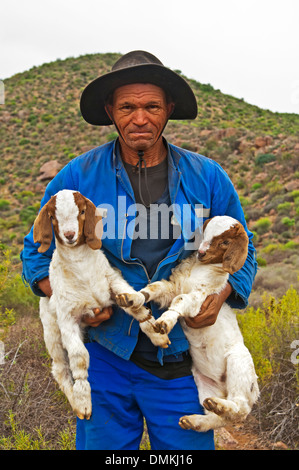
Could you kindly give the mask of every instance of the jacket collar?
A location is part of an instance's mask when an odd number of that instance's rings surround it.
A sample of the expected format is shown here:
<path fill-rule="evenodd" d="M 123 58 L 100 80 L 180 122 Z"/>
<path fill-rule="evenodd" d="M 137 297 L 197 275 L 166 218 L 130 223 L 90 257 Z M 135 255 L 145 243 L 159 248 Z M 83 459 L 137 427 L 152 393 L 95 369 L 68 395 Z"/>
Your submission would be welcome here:
<path fill-rule="evenodd" d="M 178 169 L 178 166 L 181 155 L 176 151 L 175 147 L 168 143 L 165 138 L 163 138 L 167 149 L 168 166 L 169 186 L 170 198 L 172 203 L 174 203 L 178 189 L 181 175 L 181 173 Z M 116 171 L 116 175 L 120 180 L 123 186 L 126 191 L 132 198 L 134 201 L 134 196 L 130 181 L 126 171 L 123 164 L 120 151 L 119 138 L 114 141 L 113 150 L 113 165 Z"/>

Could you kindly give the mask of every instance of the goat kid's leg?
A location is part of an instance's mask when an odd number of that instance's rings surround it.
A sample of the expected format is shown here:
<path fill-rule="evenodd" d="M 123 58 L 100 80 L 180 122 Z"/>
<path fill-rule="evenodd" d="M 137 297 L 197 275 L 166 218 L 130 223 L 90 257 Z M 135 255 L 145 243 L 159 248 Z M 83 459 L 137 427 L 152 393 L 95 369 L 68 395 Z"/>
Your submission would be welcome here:
<path fill-rule="evenodd" d="M 212 413 L 205 412 L 205 414 L 203 415 L 196 414 L 192 415 L 187 415 L 180 418 L 179 423 L 180 427 L 186 430 L 193 430 L 199 432 L 206 432 L 212 429 L 216 429 L 224 426 L 225 422 L 222 418 Z"/>
<path fill-rule="evenodd" d="M 144 306 L 143 304 L 145 300 L 143 295 L 137 292 L 127 293 L 116 295 L 116 301 L 118 305 L 122 307 L 125 311 L 139 322 L 141 330 L 146 334 L 155 346 L 158 346 L 163 348 L 167 348 L 170 343 L 170 341 L 167 334 L 159 334 L 154 330 L 155 320 L 152 315 L 151 310 Z M 143 299 L 142 301 L 142 305 L 140 308 L 139 295 L 141 295 Z"/>
<path fill-rule="evenodd" d="M 145 302 L 155 301 L 161 308 L 168 307 L 176 295 L 176 288 L 175 284 L 171 282 L 166 280 L 157 281 L 148 285 L 140 291 L 145 297 Z"/>
<path fill-rule="evenodd" d="M 160 332 L 156 332 L 154 328 L 155 328 L 155 319 L 152 315 L 151 318 L 144 322 L 140 323 L 140 328 L 149 338 L 154 345 L 166 349 L 171 343 L 167 334 L 161 334 Z"/>
<path fill-rule="evenodd" d="M 189 429 L 199 432 L 204 432 L 222 427 L 227 423 L 224 418 L 218 415 L 213 412 L 209 412 L 205 407 L 203 415 L 197 414 L 182 416 L 179 421 L 179 425 L 184 429 L 188 430 Z M 194 379 L 198 390 L 199 402 L 204 406 L 205 399 L 212 394 L 213 395 L 217 392 L 216 388 L 209 380 L 209 379 L 193 368 L 192 372 L 193 372 Z"/>
<path fill-rule="evenodd" d="M 226 381 L 227 395 L 225 399 L 215 396 L 211 396 L 205 399 L 203 404 L 206 409 L 220 416 L 230 422 L 240 422 L 244 421 L 251 410 L 254 403 L 257 401 L 259 394 L 257 379 L 252 358 L 248 350 L 243 343 L 238 343 L 230 349 L 226 356 L 227 364 L 227 368 L 226 373 L 227 377 Z"/>
<path fill-rule="evenodd" d="M 144 305 L 145 300 L 143 295 L 133 290 L 134 291 L 117 294 L 115 296 L 115 300 L 117 304 L 121 307 L 130 315 L 134 317 L 137 321 L 142 322 L 148 320 L 152 317 L 151 310 Z"/>
<path fill-rule="evenodd" d="M 141 330 L 148 336 L 154 345 L 164 348 L 167 348 L 170 343 L 170 341 L 167 335 L 158 334 L 154 329 L 155 320 L 151 313 L 150 309 L 144 306 L 146 299 L 142 292 L 136 292 L 122 277 L 117 274 L 113 273 L 110 284 L 116 303 L 125 310 L 125 311 L 139 322 Z"/>
<path fill-rule="evenodd" d="M 40 298 L 40 316 L 43 327 L 45 344 L 52 360 L 52 374 L 62 391 L 66 396 L 72 407 L 73 399 L 73 380 L 69 365 L 68 358 L 62 344 L 61 333 L 57 321 L 56 310 L 50 303 L 47 297 Z"/>
<path fill-rule="evenodd" d="M 145 300 L 144 296 L 131 287 L 128 282 L 124 280 L 121 274 L 116 270 L 111 268 L 111 270 L 108 275 L 110 288 L 112 293 L 112 297 L 119 306 L 125 310 L 128 314 L 132 316 L 138 321 L 145 321 L 151 317 L 151 312 L 148 308 L 144 306 Z"/>
<path fill-rule="evenodd" d="M 160 318 L 156 320 L 155 326 L 155 330 L 164 334 L 168 334 L 172 329 L 177 322 L 179 317 L 192 317 L 196 316 L 199 312 L 202 304 L 205 298 L 204 294 L 200 292 L 193 292 L 186 294 L 181 294 L 175 297 L 171 303 L 168 310 L 162 314 Z"/>
<path fill-rule="evenodd" d="M 90 419 L 92 409 L 91 396 L 91 390 L 90 385 L 87 379 L 88 377 L 89 355 L 87 350 L 84 345 L 81 335 L 81 330 L 79 325 L 71 315 L 63 315 L 63 321 L 58 320 L 61 318 L 58 311 L 57 317 L 61 332 L 62 342 L 65 349 L 67 350 L 71 372 L 74 381 L 73 388 L 73 396 L 72 407 L 79 419 Z"/>

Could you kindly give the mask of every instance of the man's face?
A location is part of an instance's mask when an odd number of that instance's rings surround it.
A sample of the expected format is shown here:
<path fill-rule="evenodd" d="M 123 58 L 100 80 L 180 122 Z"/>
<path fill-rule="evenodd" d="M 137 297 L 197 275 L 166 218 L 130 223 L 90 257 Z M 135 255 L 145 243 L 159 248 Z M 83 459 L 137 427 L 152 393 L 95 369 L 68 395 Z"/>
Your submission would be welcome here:
<path fill-rule="evenodd" d="M 133 150 L 146 150 L 151 148 L 156 142 L 173 108 L 173 103 L 167 103 L 164 91 L 160 88 L 151 84 L 131 84 L 120 87 L 114 91 L 113 98 L 113 104 L 106 105 L 108 112 L 113 119 L 122 137 L 129 148 Z"/>

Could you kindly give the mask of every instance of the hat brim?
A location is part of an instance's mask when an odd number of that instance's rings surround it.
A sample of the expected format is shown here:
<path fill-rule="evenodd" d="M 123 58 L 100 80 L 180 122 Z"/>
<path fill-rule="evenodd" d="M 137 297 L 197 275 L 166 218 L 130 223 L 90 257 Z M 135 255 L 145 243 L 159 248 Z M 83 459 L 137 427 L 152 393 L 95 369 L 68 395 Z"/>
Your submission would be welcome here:
<path fill-rule="evenodd" d="M 185 80 L 179 75 L 162 65 L 150 64 L 143 64 L 124 69 L 113 71 L 106 74 L 92 81 L 83 91 L 80 102 L 80 107 L 83 118 L 89 123 L 93 125 L 109 125 L 113 124 L 105 110 L 105 101 L 108 95 L 117 88 L 127 84 L 138 83 L 151 83 L 165 90 L 171 97 L 175 103 L 175 109 L 170 119 L 175 120 L 195 119 L 197 115 L 197 102 L 194 94 L 191 88 Z"/>

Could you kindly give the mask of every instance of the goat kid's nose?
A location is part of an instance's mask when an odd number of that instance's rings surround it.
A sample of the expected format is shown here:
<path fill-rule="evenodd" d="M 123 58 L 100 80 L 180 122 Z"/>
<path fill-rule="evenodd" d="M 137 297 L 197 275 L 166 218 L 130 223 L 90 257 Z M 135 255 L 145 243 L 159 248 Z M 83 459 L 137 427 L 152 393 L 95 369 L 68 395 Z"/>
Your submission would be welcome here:
<path fill-rule="evenodd" d="M 200 259 L 203 258 L 205 256 L 206 252 L 201 250 L 198 250 L 197 256 L 199 260 Z"/>
<path fill-rule="evenodd" d="M 70 241 L 72 241 L 73 237 L 74 239 L 75 233 L 76 232 L 70 231 L 66 231 L 68 232 L 64 232 L 64 236 Z"/>

